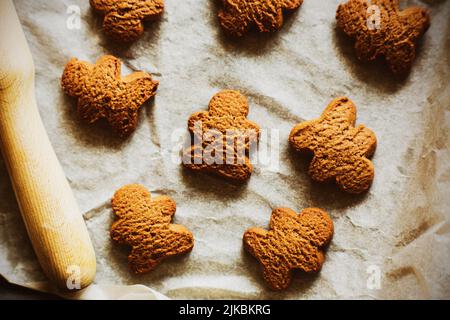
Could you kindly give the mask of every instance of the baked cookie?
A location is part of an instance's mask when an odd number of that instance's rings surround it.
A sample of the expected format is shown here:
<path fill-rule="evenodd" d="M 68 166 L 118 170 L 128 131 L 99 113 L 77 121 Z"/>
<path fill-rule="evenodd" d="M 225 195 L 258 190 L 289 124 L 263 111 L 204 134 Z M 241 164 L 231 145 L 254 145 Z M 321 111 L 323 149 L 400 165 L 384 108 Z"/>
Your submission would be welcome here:
<path fill-rule="evenodd" d="M 296 269 L 306 272 L 316 272 L 320 270 L 325 260 L 323 249 L 331 240 L 333 233 L 333 222 L 326 212 L 317 208 L 309 208 L 305 209 L 298 215 L 292 210 L 288 208 L 279 208 L 272 211 L 270 222 L 270 227 L 268 231 L 260 228 L 251 228 L 246 231 L 243 237 L 244 247 L 250 253 L 263 265 L 263 276 L 268 285 L 273 289 L 278 290 L 286 289 L 290 284 L 292 280 L 292 270 Z"/>
<path fill-rule="evenodd" d="M 298 151 L 312 153 L 314 155 L 309 168 L 309 173 L 313 180 L 320 182 L 335 180 L 338 186 L 347 192 L 357 194 L 366 191 L 370 186 L 374 177 L 374 168 L 372 163 L 368 158 L 372 156 L 376 148 L 377 139 L 374 133 L 363 125 L 354 127 L 356 118 L 356 107 L 349 98 L 341 97 L 332 101 L 318 119 L 303 122 L 296 125 L 292 130 L 289 137 L 290 144 Z"/>
<path fill-rule="evenodd" d="M 106 34 L 115 40 L 123 42 L 130 42 L 135 40 L 143 34 L 144 28 L 143 21 L 152 20 L 162 15 L 164 8 L 164 0 L 90 0 L 90 4 L 93 9 L 103 15 L 104 15 L 103 27 Z"/>
<path fill-rule="evenodd" d="M 259 138 L 260 130 L 259 126 L 246 118 L 248 114 L 249 110 L 247 99 L 242 94 L 237 91 L 231 90 L 226 90 L 218 93 L 211 99 L 208 111 L 193 113 L 188 121 L 188 128 L 191 135 L 191 140 L 189 145 L 184 149 L 182 162 L 184 166 L 192 170 L 210 172 L 234 181 L 243 181 L 249 178 L 253 169 L 249 158 L 251 149 L 257 142 Z"/>
<path fill-rule="evenodd" d="M 158 85 L 158 81 L 153 80 L 150 74 L 143 72 L 135 72 L 125 77 L 121 77 L 121 61 L 113 56 L 106 55 L 102 57 L 94 64 L 82 61 L 75 58 L 71 59 L 66 66 L 62 76 L 61 83 L 63 90 L 69 95 L 78 98 L 77 110 L 81 118 L 89 123 L 93 123 L 103 118 L 107 120 L 114 130 L 121 136 L 127 136 L 133 132 L 137 125 L 138 115 L 138 111 L 142 104 L 155 95 Z"/>
<path fill-rule="evenodd" d="M 380 57 L 384 57 L 392 71 L 397 74 L 404 74 L 409 71 L 415 58 L 416 46 L 417 40 L 426 32 L 430 25 L 430 19 L 426 9 L 419 7 L 410 7 L 404 10 L 399 10 L 399 5 L 398 0 L 350 0 L 343 4 L 339 5 L 336 15 L 337 25 L 350 37 L 355 39 L 355 50 L 358 59 L 364 61 L 372 61 Z"/>
<path fill-rule="evenodd" d="M 192 250 L 194 243 L 194 238 L 190 231 L 182 225 L 175 224 L 171 224 L 171 222 L 176 210 L 176 203 L 170 198 L 165 196 L 151 197 L 150 193 L 143 185 L 132 184 L 123 187 L 116 192 L 112 200 L 112 208 L 118 220 L 114 222 L 111 228 L 111 237 L 114 241 L 131 246 L 131 252 L 128 257 L 129 263 L 132 270 L 138 274 L 147 272 L 152 270 L 163 260 L 168 257 L 186 253 Z"/>
<path fill-rule="evenodd" d="M 223 0 L 223 8 L 218 15 L 220 23 L 224 30 L 231 35 L 240 37 L 244 35 L 250 28 L 255 27 L 261 32 L 273 32 L 282 28 L 283 22 L 283 11 L 293 10 L 299 8 L 303 2 L 303 0 Z"/>

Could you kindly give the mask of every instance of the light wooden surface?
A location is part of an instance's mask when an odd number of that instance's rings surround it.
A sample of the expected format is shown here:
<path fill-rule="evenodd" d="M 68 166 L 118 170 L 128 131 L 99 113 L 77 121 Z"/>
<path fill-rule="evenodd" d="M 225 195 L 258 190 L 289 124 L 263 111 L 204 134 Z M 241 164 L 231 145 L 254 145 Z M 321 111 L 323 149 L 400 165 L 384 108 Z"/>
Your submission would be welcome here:
<path fill-rule="evenodd" d="M 43 126 L 36 104 L 34 89 L 34 64 L 12 1 L 8 0 L 0 0 L 0 147 L 9 172 L 16 197 L 31 241 L 44 272 L 61 288 L 76 288 L 79 282 L 81 287 L 85 287 L 93 281 L 96 269 L 95 255 L 87 229 L 74 197 Z"/>

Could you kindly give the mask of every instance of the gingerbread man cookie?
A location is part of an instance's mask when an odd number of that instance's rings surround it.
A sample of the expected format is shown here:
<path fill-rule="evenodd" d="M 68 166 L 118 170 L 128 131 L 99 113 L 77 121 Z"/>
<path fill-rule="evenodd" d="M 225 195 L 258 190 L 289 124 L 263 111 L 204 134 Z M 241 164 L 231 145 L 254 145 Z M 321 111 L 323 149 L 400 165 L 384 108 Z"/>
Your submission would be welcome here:
<path fill-rule="evenodd" d="M 356 194 L 366 191 L 370 186 L 374 177 L 374 168 L 372 163 L 368 158 L 372 156 L 376 148 L 377 139 L 374 133 L 363 125 L 354 127 L 356 118 L 356 108 L 352 101 L 345 97 L 341 97 L 332 101 L 318 119 L 300 123 L 293 128 L 289 137 L 289 142 L 296 150 L 310 153 L 314 155 L 309 168 L 309 173 L 313 180 L 320 182 L 335 180 L 338 186 L 347 192 Z"/>
<path fill-rule="evenodd" d="M 251 27 L 255 27 L 261 32 L 272 32 L 280 29 L 283 24 L 283 11 L 293 10 L 299 8 L 304 0 L 223 0 L 223 8 L 218 15 L 220 23 L 226 32 L 232 35 L 240 37 L 244 35 Z"/>
<path fill-rule="evenodd" d="M 248 120 L 247 117 L 249 110 L 247 99 L 242 94 L 237 91 L 231 90 L 226 90 L 218 93 L 211 99 L 208 111 L 204 111 L 195 113 L 191 116 L 188 122 L 188 128 L 192 137 L 190 145 L 183 152 L 183 165 L 191 170 L 211 172 L 234 181 L 243 181 L 249 178 L 253 170 L 249 157 L 251 147 L 259 140 L 260 129 L 258 125 Z"/>
<path fill-rule="evenodd" d="M 132 184 L 123 187 L 116 192 L 112 200 L 112 207 L 114 212 L 118 219 L 111 227 L 111 237 L 114 241 L 131 246 L 132 250 L 128 257 L 129 263 L 132 270 L 136 273 L 144 273 L 152 270 L 165 258 L 186 253 L 192 250 L 194 243 L 193 236 L 189 230 L 181 225 L 171 223 L 174 214 L 176 210 L 176 204 L 171 198 L 164 196 L 160 196 L 152 198 L 149 191 L 143 185 Z"/>
<path fill-rule="evenodd" d="M 273 210 L 270 221 L 270 227 L 268 231 L 260 228 L 251 228 L 246 231 L 243 237 L 244 247 L 249 252 L 263 265 L 263 275 L 265 280 L 270 287 L 276 290 L 286 289 L 290 284 L 292 280 L 292 270 L 300 270 L 306 272 L 316 272 L 320 270 L 324 262 L 324 254 L 323 249 L 331 240 L 333 233 L 333 222 L 326 212 L 317 208 L 308 208 L 303 210 L 300 214 L 296 214 L 293 210 L 286 208 L 280 208 Z"/>
<path fill-rule="evenodd" d="M 152 20 L 162 15 L 164 8 L 164 0 L 90 0 L 91 7 L 98 12 L 104 15 L 103 26 L 106 34 L 115 40 L 123 42 L 130 42 L 135 40 L 143 34 L 144 28 L 143 21 Z"/>
<path fill-rule="evenodd" d="M 113 56 L 106 55 L 101 58 L 94 64 L 77 60 L 76 58 L 71 59 L 66 66 L 61 81 L 62 87 L 67 94 L 78 98 L 77 110 L 82 119 L 89 123 L 93 123 L 103 118 L 107 120 L 114 130 L 121 136 L 127 136 L 133 132 L 137 125 L 138 115 L 138 111 L 142 104 L 155 95 L 158 85 L 158 81 L 153 80 L 150 74 L 143 72 L 135 72 L 125 77 L 121 77 L 121 61 Z"/>
<path fill-rule="evenodd" d="M 344 4 L 339 5 L 336 15 L 338 26 L 350 37 L 355 39 L 355 50 L 358 59 L 364 61 L 372 61 L 382 56 L 385 58 L 391 70 L 397 74 L 404 74 L 409 71 L 415 58 L 417 40 L 426 32 L 430 24 L 430 19 L 426 10 L 419 7 L 410 7 L 404 10 L 399 10 L 398 0 L 350 0 Z"/>

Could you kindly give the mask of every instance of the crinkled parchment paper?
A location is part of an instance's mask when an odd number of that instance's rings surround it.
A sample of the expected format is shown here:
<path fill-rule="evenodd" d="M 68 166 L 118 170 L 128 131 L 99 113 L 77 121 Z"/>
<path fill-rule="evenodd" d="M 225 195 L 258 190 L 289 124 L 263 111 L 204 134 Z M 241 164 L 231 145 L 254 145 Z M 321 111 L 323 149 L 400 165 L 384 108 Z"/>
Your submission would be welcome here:
<path fill-rule="evenodd" d="M 98 270 L 95 284 L 77 297 L 84 298 L 284 298 L 288 299 L 319 298 L 450 298 L 450 153 L 449 149 L 450 97 L 450 1 L 401 1 L 402 5 L 419 4 L 431 9 L 432 24 L 421 43 L 412 72 L 406 80 L 394 79 L 381 64 L 364 65 L 355 60 L 351 42 L 335 29 L 335 11 L 340 0 L 317 1 L 306 0 L 300 10 L 289 16 L 282 31 L 269 35 L 254 34 L 241 39 L 229 39 L 222 34 L 216 18 L 219 1 L 197 0 L 166 0 L 166 10 L 161 20 L 147 25 L 144 37 L 128 47 L 120 47 L 105 38 L 101 30 L 101 19 L 92 13 L 87 0 L 41 1 L 17 0 L 15 4 L 35 60 L 37 99 L 43 121 L 83 213 L 97 254 Z M 257 122 L 264 130 L 261 148 L 271 145 L 272 163 L 256 162 L 254 174 L 246 185 L 237 186 L 210 176 L 197 175 L 184 171 L 176 161 L 191 112 L 205 109 L 211 96 L 225 87 L 241 90 L 250 100 L 250 120 Z M 290 150 L 287 141 L 289 131 L 299 121 L 318 117 L 330 100 L 340 95 L 348 95 L 358 106 L 358 122 L 365 124 L 377 134 L 379 144 L 373 160 L 376 170 L 375 182 L 367 195 L 350 196 L 333 187 L 313 184 L 306 174 L 308 161 Z M 142 69 L 152 73 L 161 82 L 156 98 L 142 109 L 137 133 L 125 141 L 113 137 L 106 126 L 89 126 L 80 121 L 75 112 L 75 103 L 63 94 L 58 82 L 65 64 L 72 56 L 93 62 L 103 54 L 113 54 L 124 60 L 124 73 Z M 299 211 L 306 207 L 317 206 L 329 211 L 335 223 L 335 234 L 321 272 L 313 276 L 298 274 L 289 290 L 279 293 L 269 291 L 264 284 L 258 263 L 243 251 L 241 236 L 251 226 L 267 227 L 272 208 L 286 206 Z M 113 216 L 109 201 L 115 190 L 127 183 L 143 183 L 155 194 L 164 194 L 174 198 L 178 206 L 175 221 L 189 227 L 197 240 L 191 255 L 166 261 L 150 274 L 137 276 L 130 273 L 126 261 L 127 249 L 113 244 L 108 237 Z M 5 167 L 0 162 L 0 273 L 11 282 L 41 290 L 51 290 L 37 262 L 21 219 Z M 80 30 L 67 28 L 68 8 L 71 4 L 81 8 Z"/>

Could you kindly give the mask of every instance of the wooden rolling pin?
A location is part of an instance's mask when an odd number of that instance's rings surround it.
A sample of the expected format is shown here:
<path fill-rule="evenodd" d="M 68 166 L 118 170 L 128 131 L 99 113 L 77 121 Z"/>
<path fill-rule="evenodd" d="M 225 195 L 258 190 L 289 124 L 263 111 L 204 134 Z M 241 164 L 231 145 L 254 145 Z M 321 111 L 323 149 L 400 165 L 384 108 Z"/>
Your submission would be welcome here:
<path fill-rule="evenodd" d="M 0 146 L 12 183 L 13 187 L 28 234 L 43 270 L 52 281 L 60 288 L 73 289 L 83 288 L 89 285 L 95 277 L 96 265 L 95 255 L 86 226 L 75 199 L 46 133 L 37 108 L 34 90 L 34 63 L 13 4 L 11 0 L 0 0 Z"/>

